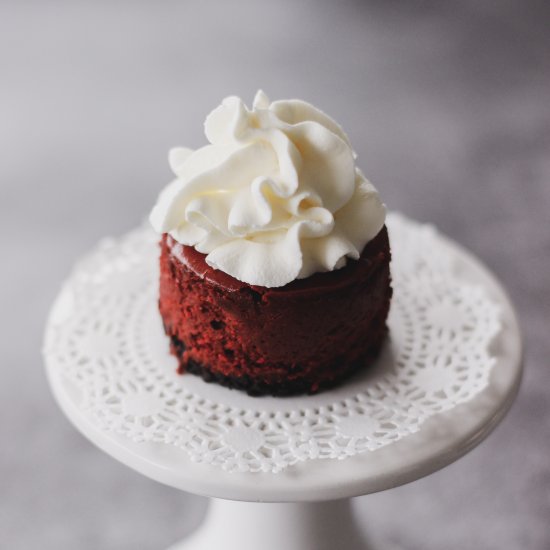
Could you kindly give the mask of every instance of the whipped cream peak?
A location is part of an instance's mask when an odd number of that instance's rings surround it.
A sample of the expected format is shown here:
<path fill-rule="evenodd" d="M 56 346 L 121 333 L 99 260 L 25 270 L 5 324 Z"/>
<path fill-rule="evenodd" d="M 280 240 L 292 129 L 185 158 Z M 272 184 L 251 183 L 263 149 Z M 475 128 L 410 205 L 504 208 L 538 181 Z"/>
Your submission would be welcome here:
<path fill-rule="evenodd" d="M 192 246 L 205 255 L 209 265 L 251 285 L 278 287 L 317 272 L 330 271 L 344 267 L 347 258 L 357 259 L 366 243 L 377 235 L 385 222 L 385 209 L 375 188 L 355 165 L 356 156 L 346 135 L 340 126 L 323 112 L 302 100 L 283 100 L 271 102 L 265 93 L 259 89 L 250 110 L 239 97 L 229 96 L 205 118 L 205 133 L 210 144 L 194 151 L 180 146 L 169 151 L 169 164 L 177 178 L 161 192 L 149 218 L 153 227 L 158 233 L 168 233 L 181 244 Z"/>

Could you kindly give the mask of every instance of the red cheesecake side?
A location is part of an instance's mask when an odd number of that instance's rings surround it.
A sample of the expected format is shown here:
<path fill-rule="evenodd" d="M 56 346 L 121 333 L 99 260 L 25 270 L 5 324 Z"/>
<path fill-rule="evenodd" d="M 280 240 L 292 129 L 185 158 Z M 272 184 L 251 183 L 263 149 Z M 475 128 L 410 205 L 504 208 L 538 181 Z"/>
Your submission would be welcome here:
<path fill-rule="evenodd" d="M 294 281 L 282 287 L 268 288 L 249 285 L 209 266 L 203 255 L 191 247 L 181 245 L 165 234 L 161 239 L 159 307 L 166 333 L 170 337 L 172 353 L 178 357 L 181 372 L 197 373 L 206 380 L 243 390 L 252 395 L 285 395 L 316 392 L 334 385 L 356 369 L 366 367 L 377 356 L 387 332 L 386 321 L 392 292 L 389 272 L 390 250 L 386 226 L 367 244 L 358 260 L 349 260 L 344 268 Z"/>

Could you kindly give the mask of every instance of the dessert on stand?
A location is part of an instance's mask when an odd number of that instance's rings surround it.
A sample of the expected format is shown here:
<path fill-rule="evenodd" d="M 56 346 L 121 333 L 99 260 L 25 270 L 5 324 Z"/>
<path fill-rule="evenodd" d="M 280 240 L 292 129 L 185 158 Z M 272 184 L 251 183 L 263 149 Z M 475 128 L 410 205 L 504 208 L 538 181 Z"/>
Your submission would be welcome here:
<path fill-rule="evenodd" d="M 522 341 L 513 307 L 497 279 L 475 257 L 432 227 L 393 213 L 386 215 L 374 189 L 361 178 L 365 212 L 382 216 L 358 230 L 337 224 L 338 212 L 320 191 L 303 209 L 322 209 L 328 225 L 312 239 L 325 239 L 325 244 L 286 239 L 285 231 L 302 222 L 302 210 L 259 238 L 234 234 L 218 220 L 228 220 L 233 207 L 242 214 L 249 199 L 248 187 L 210 211 L 213 201 L 181 200 L 174 212 L 203 212 L 182 218 L 202 224 L 211 213 L 224 236 L 215 237 L 180 223 L 172 228 L 157 225 L 163 216 L 157 207 L 152 216 L 155 228 L 183 247 L 191 247 L 204 257 L 206 294 L 220 298 L 214 309 L 206 302 L 201 323 L 208 323 L 230 352 L 215 362 L 208 339 L 195 339 L 192 318 L 182 317 L 172 326 L 168 312 L 177 302 L 162 305 L 162 273 L 178 273 L 159 262 L 159 235 L 145 225 L 117 239 L 105 239 L 76 265 L 54 303 L 45 329 L 44 356 L 51 388 L 64 413 L 82 433 L 106 453 L 144 475 L 181 490 L 211 498 L 209 512 L 198 530 L 170 550 L 205 550 L 219 547 L 231 550 L 293 550 L 366 549 L 364 529 L 354 519 L 350 498 L 395 487 L 429 474 L 455 461 L 482 441 L 503 418 L 518 390 L 522 369 Z M 382 327 L 377 353 L 355 354 L 356 366 L 330 377 L 331 366 L 340 367 L 335 358 L 358 343 L 356 334 L 326 332 L 348 346 L 329 359 L 312 360 L 305 349 L 278 359 L 264 348 L 230 330 L 243 320 L 241 311 L 224 308 L 227 285 L 217 286 L 215 269 L 243 283 L 237 288 L 267 294 L 296 285 L 309 285 L 319 275 L 341 278 L 384 227 L 388 230 L 391 249 L 392 303 L 385 321 L 384 299 L 357 306 L 356 316 Z M 243 129 L 242 117 L 249 117 L 255 130 L 272 115 L 263 113 L 258 123 L 252 114 L 273 105 L 260 93 L 251 112 L 237 102 L 237 112 L 213 111 L 235 131 Z M 287 264 L 264 271 L 254 268 L 258 255 L 278 258 Z M 304 118 L 302 109 L 278 104 L 286 125 Z M 180 181 L 163 193 L 165 205 L 172 205 L 182 186 Z M 171 159 L 186 176 L 185 162 L 189 155 L 178 152 Z M 342 130 L 322 114 L 315 115 L 337 136 Z M 290 331 L 281 318 L 281 333 L 292 335 L 305 329 L 297 322 Z M 252 355 L 264 351 L 265 361 L 250 362 Z M 264 196 L 282 205 L 291 195 L 274 200 L 271 191 Z M 386 283 L 373 294 L 388 298 Z M 208 138 L 227 140 L 220 128 Z M 200 197 L 217 196 L 215 185 Z M 292 257 L 289 242 L 303 252 Z M 174 336 L 183 336 L 184 346 L 175 345 Z M 235 223 L 232 230 L 243 232 L 244 223 Z M 274 183 L 280 182 L 272 170 L 268 172 Z M 293 384 L 285 387 L 284 371 Z M 302 154 L 311 146 L 302 144 L 299 149 Z M 367 286 L 374 280 L 368 275 L 363 282 Z M 245 368 L 247 377 L 235 382 Z M 365 295 L 356 288 L 358 302 Z M 204 370 L 220 375 L 204 377 Z M 270 327 L 275 321 L 267 311 Z"/>
<path fill-rule="evenodd" d="M 198 374 L 207 380 L 258 395 L 288 395 L 314 392 L 334 386 L 355 371 L 369 367 L 378 354 L 387 333 L 386 321 L 392 292 L 389 274 L 390 250 L 385 222 L 386 211 L 377 191 L 356 165 L 357 157 L 346 134 L 334 119 L 302 100 L 271 101 L 259 90 L 250 110 L 239 97 L 228 97 L 205 118 L 205 133 L 209 144 L 194 151 L 180 147 L 170 150 L 169 161 L 176 178 L 162 190 L 149 218 L 161 241 L 159 307 L 173 353 L 178 357 L 181 372 Z"/>

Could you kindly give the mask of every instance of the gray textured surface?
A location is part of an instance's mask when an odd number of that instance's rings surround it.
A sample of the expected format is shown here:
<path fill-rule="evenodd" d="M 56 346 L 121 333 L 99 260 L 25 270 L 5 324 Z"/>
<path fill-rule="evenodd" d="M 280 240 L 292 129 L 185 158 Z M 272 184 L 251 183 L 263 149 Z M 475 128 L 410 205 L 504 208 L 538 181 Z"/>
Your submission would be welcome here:
<path fill-rule="evenodd" d="M 378 186 L 388 205 L 420 220 L 430 221 L 478 254 L 500 276 L 518 308 L 527 344 L 525 379 L 518 401 L 507 419 L 481 447 L 447 469 L 405 487 L 356 500 L 370 533 L 403 549 L 550 549 L 550 404 L 549 335 L 550 284 L 550 8 L 546 2 L 442 2 L 435 4 L 412 2 L 238 2 L 130 2 L 126 3 L 42 2 L 0 2 L 0 236 L 2 251 L 0 324 L 2 329 L 0 391 L 0 548 L 160 550 L 189 530 L 202 517 L 204 501 L 151 482 L 97 451 L 70 426 L 55 405 L 46 385 L 39 350 L 46 312 L 73 261 L 105 234 L 118 234 L 136 225 L 149 209 L 160 187 L 170 178 L 165 155 L 171 145 L 201 146 L 203 116 L 226 94 L 237 93 L 250 100 L 259 85 L 274 98 L 295 96 L 310 100 L 340 121 L 349 132 L 367 176 Z"/>

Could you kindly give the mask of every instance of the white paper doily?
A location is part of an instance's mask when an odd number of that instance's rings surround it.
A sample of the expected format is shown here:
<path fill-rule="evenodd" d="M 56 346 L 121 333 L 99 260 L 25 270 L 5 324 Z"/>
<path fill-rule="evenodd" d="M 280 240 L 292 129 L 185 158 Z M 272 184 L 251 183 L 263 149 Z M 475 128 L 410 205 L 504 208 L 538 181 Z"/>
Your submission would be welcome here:
<path fill-rule="evenodd" d="M 170 354 L 157 309 L 158 237 L 146 227 L 138 229 L 117 240 L 106 240 L 76 266 L 53 307 L 46 330 L 44 353 L 48 364 L 78 396 L 78 408 L 99 429 L 122 435 L 133 441 L 172 445 L 185 451 L 192 460 L 232 472 L 279 472 L 296 463 L 317 459 L 342 459 L 378 449 L 418 431 L 427 418 L 466 402 L 486 388 L 494 361 L 489 346 L 500 328 L 499 309 L 480 286 L 466 282 L 456 269 L 447 246 L 432 226 L 420 225 L 394 213 L 387 220 L 391 240 L 394 295 L 389 318 L 390 338 L 376 366 L 357 375 L 339 389 L 313 396 L 292 398 L 252 398 L 240 392 L 209 384 L 194 376 L 176 374 L 177 361 Z"/>

